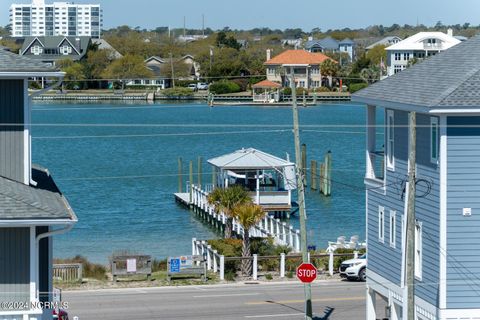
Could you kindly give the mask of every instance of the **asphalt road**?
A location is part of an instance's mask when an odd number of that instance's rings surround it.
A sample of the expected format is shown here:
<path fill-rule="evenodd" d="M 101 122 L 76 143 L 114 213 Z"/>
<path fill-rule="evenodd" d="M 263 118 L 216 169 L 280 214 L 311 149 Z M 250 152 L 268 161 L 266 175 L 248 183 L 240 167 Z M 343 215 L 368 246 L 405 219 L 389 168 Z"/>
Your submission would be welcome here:
<path fill-rule="evenodd" d="M 71 320 L 78 315 L 79 320 L 96 319 L 143 319 L 252 319 L 304 319 L 303 285 L 296 283 L 268 283 L 266 284 L 244 284 L 197 286 L 99 290 L 91 291 L 65 291 L 62 295 L 63 300 L 69 303 L 68 312 Z M 312 287 L 312 298 L 314 314 L 316 320 L 355 319 L 365 319 L 365 283 L 337 281 L 315 282 Z"/>

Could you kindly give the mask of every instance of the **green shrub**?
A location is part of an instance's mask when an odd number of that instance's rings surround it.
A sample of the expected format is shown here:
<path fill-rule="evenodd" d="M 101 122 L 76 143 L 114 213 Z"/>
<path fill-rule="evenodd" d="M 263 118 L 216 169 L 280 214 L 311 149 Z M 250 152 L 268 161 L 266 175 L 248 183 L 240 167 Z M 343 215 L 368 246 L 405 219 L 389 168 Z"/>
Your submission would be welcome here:
<path fill-rule="evenodd" d="M 317 89 L 316 87 L 314 91 L 318 93 L 323 92 L 331 92 L 331 90 L 327 87 L 318 87 Z"/>
<path fill-rule="evenodd" d="M 291 279 L 295 276 L 294 275 L 293 271 L 289 271 L 286 273 L 286 277 L 290 279 Z"/>
<path fill-rule="evenodd" d="M 272 274 L 268 273 L 266 274 L 265 275 L 265 279 L 268 280 L 272 280 L 273 278 Z"/>
<path fill-rule="evenodd" d="M 292 90 L 291 89 L 290 87 L 284 87 L 282 91 L 284 95 L 291 95 Z"/>
<path fill-rule="evenodd" d="M 162 91 L 162 94 L 168 97 L 186 97 L 193 96 L 193 90 L 192 90 L 188 88 L 178 87 L 174 87 L 176 88 L 169 88 Z"/>
<path fill-rule="evenodd" d="M 236 276 L 236 272 L 235 272 L 231 270 L 226 270 L 224 275 L 224 279 L 227 281 L 235 281 Z"/>
<path fill-rule="evenodd" d="M 240 239 L 216 239 L 212 240 L 208 240 L 208 244 L 210 244 L 214 250 L 217 250 L 220 255 L 225 255 L 223 256 L 230 257 L 241 256 L 242 250 L 242 240 Z"/>
<path fill-rule="evenodd" d="M 369 86 L 368 85 L 367 83 L 352 83 L 351 85 L 350 83 L 349 89 L 350 93 L 354 93 L 355 92 L 365 88 Z"/>
<path fill-rule="evenodd" d="M 308 90 L 302 87 L 298 87 L 300 88 L 296 88 L 296 93 L 297 97 L 303 96 L 303 94 L 308 95 Z M 292 93 L 292 91 L 290 87 L 285 87 L 283 90 L 283 94 L 286 95 L 291 95 Z"/>
<path fill-rule="evenodd" d="M 162 271 L 166 271 L 167 269 L 167 259 L 160 260 L 154 259 L 152 262 L 152 272 Z"/>
<path fill-rule="evenodd" d="M 209 89 L 211 93 L 216 94 L 225 94 L 239 92 L 241 91 L 241 87 L 236 83 L 232 81 L 229 81 L 223 80 L 221 81 L 215 82 L 210 85 Z"/>

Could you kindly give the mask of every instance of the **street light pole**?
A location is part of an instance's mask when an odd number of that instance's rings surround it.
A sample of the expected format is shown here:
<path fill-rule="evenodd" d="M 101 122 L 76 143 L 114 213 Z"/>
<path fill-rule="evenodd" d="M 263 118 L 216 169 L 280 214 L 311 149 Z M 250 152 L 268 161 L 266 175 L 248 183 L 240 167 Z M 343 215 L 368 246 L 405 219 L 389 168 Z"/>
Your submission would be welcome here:
<path fill-rule="evenodd" d="M 290 77 L 290 81 L 292 100 L 293 122 L 293 126 L 295 150 L 296 171 L 298 190 L 298 199 L 300 223 L 302 259 L 304 263 L 308 262 L 307 242 L 306 221 L 305 198 L 305 181 L 303 163 L 301 157 L 298 110 L 296 95 L 296 88 L 294 78 L 294 72 L 292 67 Z M 305 320 L 312 320 L 312 310 L 311 287 L 310 283 L 304 284 L 305 298 Z"/>

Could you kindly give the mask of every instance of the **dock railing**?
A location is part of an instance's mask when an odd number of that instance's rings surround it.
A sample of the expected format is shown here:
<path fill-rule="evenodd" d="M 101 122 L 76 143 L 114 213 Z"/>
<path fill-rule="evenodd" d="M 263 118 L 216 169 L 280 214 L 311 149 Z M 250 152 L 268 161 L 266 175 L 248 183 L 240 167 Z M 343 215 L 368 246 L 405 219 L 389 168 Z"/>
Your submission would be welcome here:
<path fill-rule="evenodd" d="M 240 257 L 226 257 L 220 254 L 210 246 L 206 240 L 197 240 L 196 238 L 192 238 L 192 255 L 199 255 L 206 256 L 207 270 L 219 274 L 220 280 L 225 280 L 225 261 L 240 261 L 246 259 L 253 260 L 253 271 L 252 276 L 253 280 L 258 280 L 259 263 L 258 265 L 259 260 L 275 260 L 279 261 L 279 266 L 278 273 L 280 278 L 285 278 L 286 268 L 286 259 L 296 259 L 301 260 L 302 256 L 299 254 L 288 254 L 282 253 L 278 256 L 259 256 L 255 254 L 248 258 Z M 315 258 L 328 258 L 328 275 L 333 276 L 336 271 L 334 268 L 334 260 L 336 257 L 351 258 L 358 258 L 359 251 L 355 251 L 352 253 L 336 254 L 332 251 L 322 254 L 312 254 L 308 253 L 308 260 Z"/>
<path fill-rule="evenodd" d="M 264 218 L 254 227 L 250 231 L 250 237 L 272 237 L 276 244 L 290 247 L 296 252 L 300 252 L 300 231 L 287 223 L 266 214 Z M 207 197 L 209 193 L 203 190 L 199 187 L 195 185 L 191 185 L 190 187 L 192 191 L 192 205 L 207 213 L 209 216 L 225 225 L 228 217 L 222 212 L 217 212 L 214 207 L 215 206 L 208 204 Z M 243 226 L 234 219 L 233 220 L 233 230 L 237 235 L 244 236 L 244 231 Z"/>
<path fill-rule="evenodd" d="M 59 279 L 66 282 L 82 281 L 82 275 L 83 271 L 82 264 L 80 263 L 71 263 L 69 264 L 53 264 L 52 272 L 53 274 L 53 278 L 55 279 Z"/>

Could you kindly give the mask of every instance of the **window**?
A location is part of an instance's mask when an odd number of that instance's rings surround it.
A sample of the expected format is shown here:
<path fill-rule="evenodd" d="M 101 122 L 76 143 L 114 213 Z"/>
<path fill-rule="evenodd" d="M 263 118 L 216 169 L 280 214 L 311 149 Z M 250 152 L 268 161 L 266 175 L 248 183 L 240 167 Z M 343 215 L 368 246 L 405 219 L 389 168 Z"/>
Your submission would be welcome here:
<path fill-rule="evenodd" d="M 379 206 L 378 225 L 378 234 L 379 240 L 382 244 L 384 241 L 384 207 Z"/>
<path fill-rule="evenodd" d="M 394 111 L 392 110 L 388 110 L 387 113 L 387 125 L 386 132 L 387 130 L 386 141 L 386 155 L 387 169 L 394 170 Z"/>
<path fill-rule="evenodd" d="M 68 54 L 72 53 L 72 48 L 70 46 L 64 45 L 65 46 L 60 47 L 60 53 L 64 55 L 68 55 Z"/>
<path fill-rule="evenodd" d="M 311 74 L 318 74 L 320 73 L 320 69 L 317 67 L 313 67 L 311 70 Z"/>
<path fill-rule="evenodd" d="M 422 223 L 417 221 L 416 223 L 415 230 L 415 277 L 420 280 L 422 279 Z"/>
<path fill-rule="evenodd" d="M 390 247 L 395 248 L 396 246 L 396 211 L 390 211 L 390 233 L 389 231 L 390 239 Z"/>
<path fill-rule="evenodd" d="M 401 53 L 395 53 L 395 59 L 396 61 L 400 61 L 401 59 Z"/>
<path fill-rule="evenodd" d="M 398 73 L 398 72 L 402 71 L 402 66 L 400 65 L 394 65 L 394 74 Z"/>
<path fill-rule="evenodd" d="M 439 154 L 439 135 L 438 118 L 432 117 L 430 120 L 430 154 L 431 162 L 435 164 L 439 163 L 438 162 Z"/>
<path fill-rule="evenodd" d="M 35 55 L 39 55 L 43 52 L 43 48 L 42 48 L 39 46 L 32 46 L 31 49 L 31 53 Z"/>
<path fill-rule="evenodd" d="M 410 61 L 410 54 L 408 53 L 404 53 L 404 60 L 408 61 L 409 59 Z"/>
<path fill-rule="evenodd" d="M 305 88 L 305 81 L 301 80 L 303 81 L 299 81 L 299 87 Z"/>

